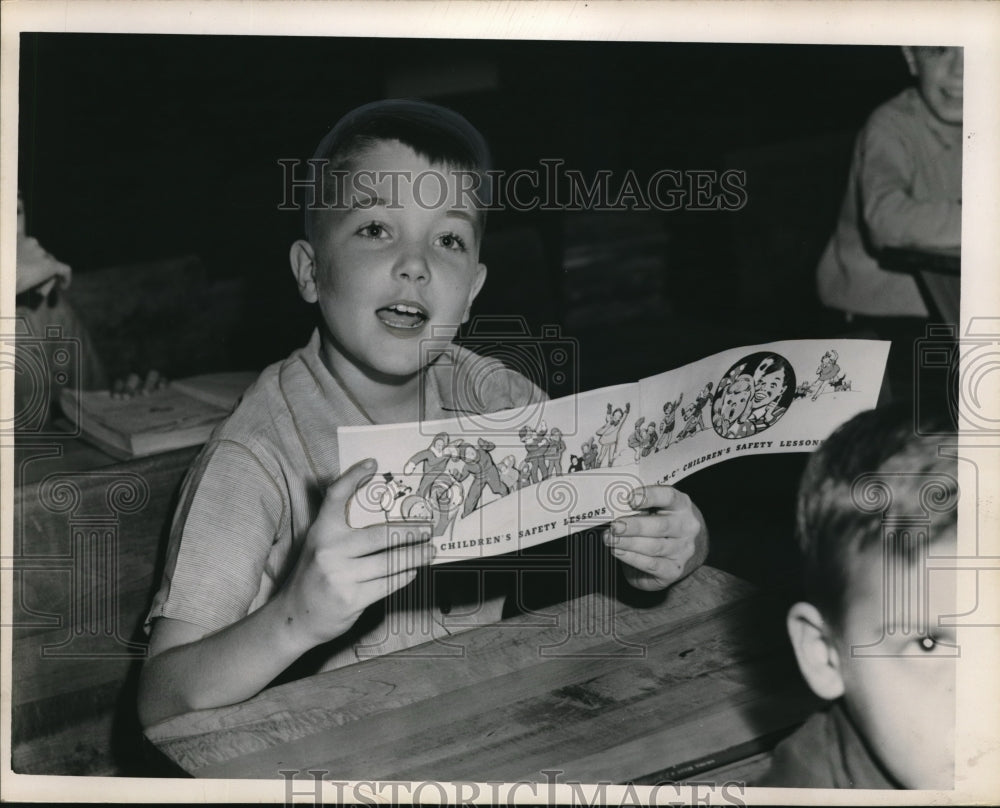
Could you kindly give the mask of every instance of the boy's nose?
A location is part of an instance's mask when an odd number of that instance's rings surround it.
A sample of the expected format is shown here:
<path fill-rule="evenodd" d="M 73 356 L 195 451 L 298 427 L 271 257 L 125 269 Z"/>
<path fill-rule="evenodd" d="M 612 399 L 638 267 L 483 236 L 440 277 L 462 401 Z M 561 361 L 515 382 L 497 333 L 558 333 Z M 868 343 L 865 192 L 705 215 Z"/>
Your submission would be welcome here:
<path fill-rule="evenodd" d="M 414 246 L 403 251 L 398 257 L 394 267 L 394 273 L 397 277 L 414 282 L 427 282 L 430 278 L 430 269 L 423 250 L 418 246 Z"/>

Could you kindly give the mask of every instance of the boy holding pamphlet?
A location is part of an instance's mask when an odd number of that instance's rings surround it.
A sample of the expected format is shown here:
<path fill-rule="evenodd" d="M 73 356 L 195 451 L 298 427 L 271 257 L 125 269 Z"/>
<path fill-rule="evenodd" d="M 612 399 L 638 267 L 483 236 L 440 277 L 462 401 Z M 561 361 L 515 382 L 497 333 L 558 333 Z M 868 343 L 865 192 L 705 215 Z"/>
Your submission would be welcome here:
<path fill-rule="evenodd" d="M 464 626 L 499 620 L 504 598 L 484 591 L 446 592 L 432 586 L 433 576 L 418 574 L 434 557 L 429 523 L 414 534 L 390 533 L 385 524 L 351 528 L 345 519 L 348 499 L 377 472 L 373 458 L 342 469 L 339 464 L 337 427 L 431 421 L 478 402 L 484 413 L 540 402 L 545 395 L 527 379 L 492 360 L 462 361 L 460 368 L 476 367 L 476 391 L 426 359 L 428 339 L 449 345 L 486 278 L 486 268 L 478 259 L 488 200 L 478 196 L 470 207 L 467 177 L 485 178 L 490 156 L 482 136 L 463 117 L 447 109 L 416 101 L 383 101 L 363 106 L 346 115 L 321 142 L 314 157 L 325 164 L 322 202 L 306 212 L 306 238 L 291 245 L 291 267 L 303 299 L 317 305 L 321 322 L 308 345 L 262 373 L 228 421 L 217 430 L 188 474 L 172 529 L 163 580 L 149 613 L 150 649 L 140 682 L 139 711 L 144 726 L 189 710 L 232 704 L 253 696 L 307 653 L 321 671 L 359 661 L 373 645 L 382 653 L 448 635 L 445 616 L 456 603 L 466 603 Z M 707 533 L 700 512 L 684 494 L 667 485 L 637 487 L 632 496 L 633 514 L 614 521 L 605 538 L 633 586 L 661 590 L 695 569 L 707 555 Z M 399 617 L 393 592 L 421 590 L 406 600 L 414 629 L 385 642 L 387 623 Z M 435 191 L 421 193 L 415 178 L 432 174 Z"/>

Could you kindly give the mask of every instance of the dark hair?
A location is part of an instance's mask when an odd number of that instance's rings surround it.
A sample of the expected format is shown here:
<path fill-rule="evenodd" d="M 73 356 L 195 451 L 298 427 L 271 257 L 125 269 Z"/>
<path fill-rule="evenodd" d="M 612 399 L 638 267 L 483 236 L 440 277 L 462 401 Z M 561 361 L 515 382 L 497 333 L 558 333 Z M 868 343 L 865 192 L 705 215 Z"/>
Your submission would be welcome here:
<path fill-rule="evenodd" d="M 486 208 L 491 204 L 487 176 L 491 163 L 489 148 L 482 134 L 460 114 L 448 108 L 422 101 L 403 99 L 387 99 L 362 105 L 344 115 L 319 143 L 312 159 L 326 162 L 323 168 L 325 179 L 329 172 L 344 170 L 361 152 L 385 141 L 399 141 L 433 164 L 476 174 L 479 180 L 478 186 L 472 190 L 477 202 L 477 215 L 481 231 L 485 225 Z M 306 238 L 313 238 L 316 211 L 307 205 L 305 219 Z M 324 202 L 328 201 L 328 183 L 324 182 Z"/>
<path fill-rule="evenodd" d="M 900 509 L 919 510 L 930 523 L 929 542 L 942 536 L 955 524 L 958 492 L 956 457 L 939 454 L 939 446 L 955 442 L 957 436 L 944 421 L 922 423 L 921 435 L 914 430 L 912 403 L 901 402 L 882 408 L 863 412 L 838 428 L 810 458 L 800 483 L 797 508 L 797 538 L 802 551 L 805 595 L 834 627 L 839 629 L 844 614 L 851 574 L 863 552 L 883 546 L 883 523 L 890 507 L 896 515 Z M 908 553 L 898 542 L 890 543 L 889 552 Z"/>

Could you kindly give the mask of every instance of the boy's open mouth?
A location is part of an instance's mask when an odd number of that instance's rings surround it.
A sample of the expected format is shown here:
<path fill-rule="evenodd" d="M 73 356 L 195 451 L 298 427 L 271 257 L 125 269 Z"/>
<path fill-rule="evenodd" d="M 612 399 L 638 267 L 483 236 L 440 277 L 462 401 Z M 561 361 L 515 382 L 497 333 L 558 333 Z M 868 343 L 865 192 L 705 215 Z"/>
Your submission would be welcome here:
<path fill-rule="evenodd" d="M 423 325 L 428 319 L 428 315 L 422 306 L 412 303 L 397 302 L 376 310 L 376 316 L 385 324 L 393 328 L 410 329 L 416 329 Z"/>

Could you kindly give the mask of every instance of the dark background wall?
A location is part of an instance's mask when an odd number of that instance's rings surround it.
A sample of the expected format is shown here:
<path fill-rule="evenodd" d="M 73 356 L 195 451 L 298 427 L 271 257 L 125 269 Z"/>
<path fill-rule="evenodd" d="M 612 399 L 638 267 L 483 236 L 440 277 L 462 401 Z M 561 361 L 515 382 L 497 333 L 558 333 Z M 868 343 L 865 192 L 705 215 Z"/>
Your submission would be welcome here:
<path fill-rule="evenodd" d="M 557 157 L 580 169 L 711 168 L 728 152 L 859 126 L 871 109 L 899 89 L 908 79 L 898 48 L 647 43 L 383 40 L 144 35 L 24 34 L 21 41 L 20 186 L 31 206 L 34 229 L 79 270 L 189 251 L 204 255 L 219 273 L 264 272 L 284 263 L 286 240 L 298 234 L 298 217 L 275 210 L 282 189 L 277 159 L 308 156 L 323 133 L 345 110 L 399 88 L 455 106 L 485 133 L 501 168 L 533 167 L 542 157 Z M 462 91 L 463 74 L 482 87 Z"/>
<path fill-rule="evenodd" d="M 704 339 L 726 347 L 746 337 L 798 336 L 815 323 L 811 269 L 839 203 L 850 138 L 869 112 L 908 81 L 898 48 L 650 43 L 412 40 L 145 35 L 23 34 L 21 41 L 20 142 L 19 184 L 30 210 L 29 228 L 50 251 L 73 266 L 79 279 L 97 269 L 189 255 L 199 256 L 209 280 L 238 279 L 243 290 L 240 337 L 222 361 L 252 368 L 286 355 L 308 333 L 309 311 L 299 306 L 287 267 L 287 245 L 301 234 L 300 215 L 277 210 L 283 192 L 279 158 L 307 158 L 327 128 L 352 106 L 386 95 L 414 95 L 456 107 L 486 134 L 500 169 L 537 168 L 542 158 L 557 158 L 585 172 L 736 167 L 747 171 L 748 205 L 740 212 L 677 211 L 636 218 L 626 239 L 657 232 L 654 278 L 624 279 L 615 292 L 627 301 L 617 309 L 569 311 L 586 275 L 568 276 L 564 260 L 575 239 L 595 237 L 591 220 L 556 212 L 493 214 L 485 243 L 495 265 L 478 311 L 527 314 L 530 325 L 557 321 L 575 338 L 606 341 L 607 330 L 656 319 L 655 312 L 675 314 L 676 334 L 638 332 L 618 353 L 641 353 L 649 343 L 671 343 L 674 353 L 660 354 L 655 371 L 702 355 Z M 624 380 L 645 367 L 608 360 L 611 352 L 593 348 L 588 385 Z M 540 253 L 541 267 L 523 265 L 519 248 Z M 174 374 L 200 370 L 188 350 Z"/>

